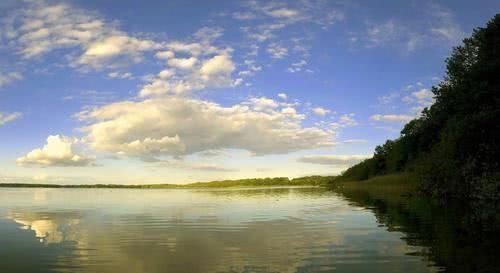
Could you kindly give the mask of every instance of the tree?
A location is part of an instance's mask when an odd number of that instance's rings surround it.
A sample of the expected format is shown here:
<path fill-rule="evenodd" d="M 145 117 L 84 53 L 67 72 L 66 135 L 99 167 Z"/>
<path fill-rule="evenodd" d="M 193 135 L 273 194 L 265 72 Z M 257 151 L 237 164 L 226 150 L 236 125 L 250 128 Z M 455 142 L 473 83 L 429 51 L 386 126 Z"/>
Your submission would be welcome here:
<path fill-rule="evenodd" d="M 497 14 L 485 27 L 475 29 L 471 37 L 464 39 L 463 45 L 456 47 L 446 62 L 447 72 L 444 81 L 432 88 L 436 102 L 428 108 L 424 109 L 420 117 L 409 122 L 403 129 L 399 138 L 393 141 L 389 140 L 383 145 L 376 147 L 374 157 L 356 165 L 346 171 L 340 179 L 366 179 L 372 176 L 403 171 L 416 171 L 424 191 L 432 195 L 441 197 L 490 199 L 497 200 L 500 195 L 500 46 L 500 14 Z"/>

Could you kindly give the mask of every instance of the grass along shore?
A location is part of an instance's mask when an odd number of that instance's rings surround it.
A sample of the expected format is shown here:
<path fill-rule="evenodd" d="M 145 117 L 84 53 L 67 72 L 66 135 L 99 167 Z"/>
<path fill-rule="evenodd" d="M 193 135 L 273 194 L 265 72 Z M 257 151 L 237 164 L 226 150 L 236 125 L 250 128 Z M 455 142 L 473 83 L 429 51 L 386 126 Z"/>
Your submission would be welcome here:
<path fill-rule="evenodd" d="M 392 174 L 388 175 L 376 176 L 366 180 L 354 181 L 344 181 L 341 179 L 337 179 L 331 186 L 337 191 L 345 193 L 356 192 L 365 192 L 376 198 L 387 200 L 391 200 L 395 202 L 399 202 L 401 198 L 405 198 L 409 196 L 414 196 L 419 195 L 418 187 L 419 185 L 417 179 L 413 173 L 399 173 L 397 174 Z"/>

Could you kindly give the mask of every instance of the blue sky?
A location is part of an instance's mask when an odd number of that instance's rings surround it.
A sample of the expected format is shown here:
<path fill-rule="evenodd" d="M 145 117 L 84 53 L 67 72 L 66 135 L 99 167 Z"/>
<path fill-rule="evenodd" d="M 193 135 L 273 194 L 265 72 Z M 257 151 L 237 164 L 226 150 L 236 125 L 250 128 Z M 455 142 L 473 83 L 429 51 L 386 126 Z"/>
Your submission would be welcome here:
<path fill-rule="evenodd" d="M 389 138 L 397 137 L 402 126 L 434 101 L 429 88 L 443 79 L 444 61 L 454 46 L 471 33 L 474 27 L 482 26 L 500 9 L 497 1 L 247 1 L 72 1 L 6 1 L 0 3 L 0 182 L 93 183 L 175 183 L 232 178 L 337 174 L 351 165 L 371 155 L 374 148 Z"/>

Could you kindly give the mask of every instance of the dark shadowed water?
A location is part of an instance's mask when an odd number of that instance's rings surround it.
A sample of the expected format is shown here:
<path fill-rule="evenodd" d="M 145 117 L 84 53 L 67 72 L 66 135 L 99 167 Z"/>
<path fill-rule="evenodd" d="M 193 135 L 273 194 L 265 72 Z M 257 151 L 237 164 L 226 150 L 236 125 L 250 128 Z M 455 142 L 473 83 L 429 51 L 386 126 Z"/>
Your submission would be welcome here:
<path fill-rule="evenodd" d="M 78 272 L 107 273 L 204 272 L 406 272 L 435 272 L 446 269 L 445 262 L 438 261 L 433 252 L 436 248 L 427 239 L 436 234 L 419 234 L 419 228 L 411 229 L 411 221 L 400 228 L 393 220 L 384 222 L 384 212 L 359 198 L 350 197 L 319 188 L 240 189 L 222 190 L 186 190 L 182 189 L 160 190 L 90 189 L 7 189 L 0 189 L 0 272 L 9 273 Z M 420 225 L 432 227 L 433 223 L 423 221 Z M 409 213 L 393 211 L 394 215 Z M 453 239 L 454 234 L 445 234 Z"/>

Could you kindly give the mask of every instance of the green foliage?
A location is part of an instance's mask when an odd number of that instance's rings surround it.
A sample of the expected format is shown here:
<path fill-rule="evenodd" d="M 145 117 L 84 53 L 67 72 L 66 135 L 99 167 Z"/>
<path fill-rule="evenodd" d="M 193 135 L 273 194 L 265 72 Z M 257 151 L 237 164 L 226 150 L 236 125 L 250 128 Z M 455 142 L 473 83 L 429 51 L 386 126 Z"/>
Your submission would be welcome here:
<path fill-rule="evenodd" d="M 497 200 L 500 195 L 500 82 L 500 14 L 498 14 L 483 28 L 476 29 L 471 37 L 464 39 L 463 45 L 455 48 L 447 61 L 447 73 L 443 82 L 432 88 L 435 98 L 435 103 L 423 111 L 420 117 L 409 122 L 401 132 L 401 136 L 393 141 L 389 140 L 383 145 L 376 147 L 374 156 L 354 166 L 343 173 L 340 180 L 363 180 L 374 176 L 404 171 L 415 171 L 419 179 L 422 190 L 434 196 L 456 198 L 490 199 Z"/>

